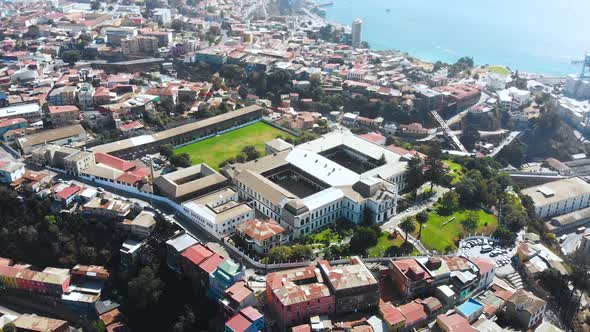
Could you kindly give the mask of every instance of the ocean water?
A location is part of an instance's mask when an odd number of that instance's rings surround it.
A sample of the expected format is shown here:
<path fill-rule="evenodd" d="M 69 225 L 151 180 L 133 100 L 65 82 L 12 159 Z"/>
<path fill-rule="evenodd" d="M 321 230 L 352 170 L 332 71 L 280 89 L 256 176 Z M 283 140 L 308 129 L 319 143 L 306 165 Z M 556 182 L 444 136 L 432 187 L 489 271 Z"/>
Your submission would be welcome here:
<path fill-rule="evenodd" d="M 357 17 L 363 20 L 362 38 L 374 49 L 398 49 L 423 60 L 453 62 L 461 56 L 472 56 L 478 65 L 491 64 L 502 64 L 516 70 L 554 75 L 562 75 L 581 72 L 581 66 L 571 64 L 571 60 L 580 60 L 590 48 L 590 0 L 333 0 L 333 6 L 325 7 L 327 20 L 348 25 Z"/>

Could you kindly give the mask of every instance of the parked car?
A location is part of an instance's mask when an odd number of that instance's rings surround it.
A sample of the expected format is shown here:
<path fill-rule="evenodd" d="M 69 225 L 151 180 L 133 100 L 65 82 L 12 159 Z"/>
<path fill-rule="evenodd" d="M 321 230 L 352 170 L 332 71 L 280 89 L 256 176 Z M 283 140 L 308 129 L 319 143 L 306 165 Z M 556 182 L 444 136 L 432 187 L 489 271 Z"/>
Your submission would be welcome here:
<path fill-rule="evenodd" d="M 483 245 L 485 246 L 482 246 L 480 253 L 485 253 L 490 252 L 494 249 L 492 247 L 488 245 Z"/>

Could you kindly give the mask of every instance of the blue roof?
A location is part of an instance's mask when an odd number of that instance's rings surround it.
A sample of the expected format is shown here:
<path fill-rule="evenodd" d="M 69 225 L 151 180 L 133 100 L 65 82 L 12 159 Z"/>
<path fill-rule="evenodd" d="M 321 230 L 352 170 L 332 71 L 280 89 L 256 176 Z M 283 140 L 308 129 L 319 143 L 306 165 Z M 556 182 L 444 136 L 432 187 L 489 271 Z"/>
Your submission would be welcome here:
<path fill-rule="evenodd" d="M 460 305 L 456 307 L 456 310 L 464 316 L 468 317 L 472 315 L 478 311 L 479 310 L 483 308 L 483 304 L 474 299 L 471 298 L 467 300 L 467 301 Z"/>

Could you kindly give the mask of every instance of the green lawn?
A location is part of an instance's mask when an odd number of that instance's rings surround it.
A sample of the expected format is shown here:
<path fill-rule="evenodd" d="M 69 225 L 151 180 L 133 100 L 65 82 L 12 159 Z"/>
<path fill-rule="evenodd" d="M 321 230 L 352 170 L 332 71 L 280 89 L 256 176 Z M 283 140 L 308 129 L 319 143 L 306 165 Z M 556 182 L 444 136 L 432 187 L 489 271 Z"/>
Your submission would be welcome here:
<path fill-rule="evenodd" d="M 443 162 L 449 165 L 449 174 L 453 176 L 453 180 L 451 182 L 453 185 L 459 182 L 462 178 L 464 171 L 464 170 L 463 166 L 450 160 L 443 160 Z"/>
<path fill-rule="evenodd" d="M 417 255 L 420 253 L 414 248 L 401 248 L 404 244 L 405 240 L 401 235 L 396 238 L 390 238 L 388 232 L 383 232 L 380 236 L 376 245 L 366 250 L 370 257 L 382 257 L 390 255 L 399 255 L 404 252 L 410 255 Z M 408 244 L 410 246 L 412 245 Z"/>
<path fill-rule="evenodd" d="M 238 129 L 198 142 L 176 149 L 175 153 L 188 153 L 193 164 L 205 163 L 215 169 L 219 169 L 219 164 L 228 158 L 237 156 L 245 145 L 254 145 L 259 152 L 264 156 L 265 152 L 265 143 L 276 138 L 278 136 L 285 138 L 294 136 L 284 131 L 278 129 L 262 122 L 258 122 L 248 126 Z"/>
<path fill-rule="evenodd" d="M 310 235 L 311 239 L 310 240 L 311 243 L 323 243 L 327 244 L 332 243 L 337 243 L 341 241 L 342 240 L 340 235 L 332 230 L 331 228 L 327 228 L 317 233 L 315 233 Z"/>
<path fill-rule="evenodd" d="M 429 218 L 422 231 L 422 235 L 420 240 L 426 248 L 440 252 L 444 252 L 448 246 L 456 250 L 455 241 L 459 239 L 459 234 L 469 235 L 464 230 L 461 222 L 466 219 L 468 210 L 459 210 L 448 216 L 440 216 L 436 210 L 429 213 Z M 490 234 L 496 229 L 498 222 L 495 216 L 487 213 L 480 209 L 477 211 L 479 216 L 478 226 L 475 232 L 479 234 Z M 454 217 L 456 219 L 443 226 L 444 223 Z M 418 224 L 415 234 L 417 237 L 419 225 Z"/>
<path fill-rule="evenodd" d="M 502 66 L 491 66 L 487 67 L 487 69 L 489 72 L 494 73 L 505 75 L 509 75 L 512 73 L 508 69 Z"/>

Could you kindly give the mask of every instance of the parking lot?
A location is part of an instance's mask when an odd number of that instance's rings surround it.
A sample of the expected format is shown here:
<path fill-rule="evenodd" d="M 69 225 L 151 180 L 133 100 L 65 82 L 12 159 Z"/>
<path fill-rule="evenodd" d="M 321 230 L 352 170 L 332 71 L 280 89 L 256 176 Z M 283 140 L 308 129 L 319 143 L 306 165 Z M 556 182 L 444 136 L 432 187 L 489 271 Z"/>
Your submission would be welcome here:
<path fill-rule="evenodd" d="M 458 253 L 467 257 L 476 258 L 484 258 L 492 260 L 497 265 L 496 274 L 501 275 L 508 275 L 514 273 L 515 271 L 511 263 L 511 259 L 514 255 L 516 250 L 514 246 L 510 248 L 501 246 L 490 240 L 486 239 L 478 239 L 474 240 L 461 241 Z"/>

